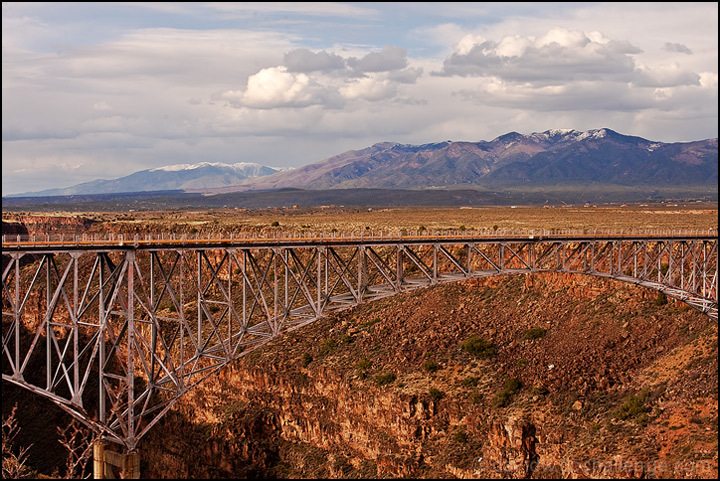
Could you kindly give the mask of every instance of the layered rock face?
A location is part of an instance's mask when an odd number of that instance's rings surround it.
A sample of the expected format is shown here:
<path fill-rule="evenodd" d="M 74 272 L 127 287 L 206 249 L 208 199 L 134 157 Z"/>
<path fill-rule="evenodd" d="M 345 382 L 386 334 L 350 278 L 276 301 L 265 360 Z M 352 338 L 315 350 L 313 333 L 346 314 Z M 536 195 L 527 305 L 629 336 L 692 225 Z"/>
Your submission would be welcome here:
<path fill-rule="evenodd" d="M 163 477 L 481 477 L 544 478 L 711 477 L 717 473 L 717 325 L 707 317 L 676 302 L 658 302 L 657 293 L 604 279 L 562 274 L 535 274 L 468 281 L 424 289 L 367 304 L 319 321 L 270 342 L 196 387 L 153 429 L 141 446 L 145 475 Z"/>

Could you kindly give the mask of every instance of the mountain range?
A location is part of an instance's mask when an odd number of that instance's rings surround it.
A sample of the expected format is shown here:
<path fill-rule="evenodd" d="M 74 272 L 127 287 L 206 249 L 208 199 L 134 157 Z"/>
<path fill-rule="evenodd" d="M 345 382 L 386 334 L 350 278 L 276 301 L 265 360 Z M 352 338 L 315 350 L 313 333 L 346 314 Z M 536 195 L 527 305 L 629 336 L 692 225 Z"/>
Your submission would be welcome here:
<path fill-rule="evenodd" d="M 718 138 L 680 143 L 653 142 L 639 137 L 622 135 L 608 128 L 583 132 L 572 130 L 552 130 L 528 135 L 512 132 L 490 141 L 468 142 L 442 142 L 416 146 L 389 142 L 379 143 L 361 150 L 345 152 L 314 164 L 265 177 L 244 180 L 239 185 L 211 190 L 217 192 L 295 188 L 312 189 L 365 188 L 409 189 L 450 188 L 483 188 L 491 190 L 541 186 L 580 185 L 589 183 L 622 186 L 714 186 L 717 190 L 718 172 Z"/>
<path fill-rule="evenodd" d="M 286 189 L 324 190 L 345 189 L 477 189 L 497 192 L 548 187 L 555 189 L 610 186 L 645 190 L 668 187 L 707 187 L 708 191 L 718 193 L 718 138 L 690 142 L 664 143 L 621 134 L 607 128 L 582 132 L 575 130 L 552 130 L 527 135 L 511 132 L 489 141 L 468 142 L 453 141 L 416 145 L 382 142 L 363 149 L 345 152 L 303 167 L 281 171 L 256 164 L 223 164 L 215 163 L 185 164 L 141 171 L 116 180 L 99 180 L 64 189 L 58 189 L 22 195 L 39 196 L 172 190 L 208 194 Z"/>
<path fill-rule="evenodd" d="M 194 164 L 179 164 L 139 171 L 124 177 L 112 180 L 106 180 L 100 179 L 66 188 L 60 188 L 31 193 L 17 194 L 7 197 L 85 195 L 140 192 L 209 189 L 235 185 L 244 180 L 268 175 L 280 172 L 285 169 L 269 167 L 255 163 L 242 163 L 228 164 L 213 162 L 201 162 Z"/>

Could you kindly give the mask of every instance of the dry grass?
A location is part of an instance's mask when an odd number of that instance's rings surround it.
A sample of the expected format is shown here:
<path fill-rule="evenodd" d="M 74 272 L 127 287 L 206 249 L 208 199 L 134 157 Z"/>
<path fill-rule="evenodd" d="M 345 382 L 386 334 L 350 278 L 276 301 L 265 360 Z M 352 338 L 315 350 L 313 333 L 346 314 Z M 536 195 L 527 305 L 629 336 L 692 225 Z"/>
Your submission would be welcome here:
<path fill-rule="evenodd" d="M 649 229 L 692 229 L 705 230 L 718 227 L 718 204 L 636 204 L 626 206 L 506 207 L 412 208 L 363 209 L 359 208 L 286 208 L 250 210 L 228 209 L 193 211 L 143 211 L 123 213 L 106 212 L 66 213 L 67 217 L 89 217 L 100 221 L 92 226 L 91 232 L 132 232 L 145 233 L 166 232 L 203 233 L 210 232 L 281 232 L 379 232 L 385 230 L 403 229 L 410 231 L 505 229 L 510 230 L 533 229 L 605 229 L 616 230 Z M 14 215 L 5 213 L 3 219 L 12 219 Z M 36 215 L 45 217 L 49 214 L 41 213 Z"/>

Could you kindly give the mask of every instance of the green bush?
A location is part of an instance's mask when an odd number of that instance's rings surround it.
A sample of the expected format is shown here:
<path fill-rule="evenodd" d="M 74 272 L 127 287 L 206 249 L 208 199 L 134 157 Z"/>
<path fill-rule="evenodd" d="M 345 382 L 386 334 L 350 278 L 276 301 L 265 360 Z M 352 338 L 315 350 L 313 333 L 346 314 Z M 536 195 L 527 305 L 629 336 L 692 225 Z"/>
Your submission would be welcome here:
<path fill-rule="evenodd" d="M 472 376 L 468 376 L 461 380 L 461 385 L 465 387 L 476 387 L 479 381 L 479 377 Z"/>
<path fill-rule="evenodd" d="M 356 368 L 361 369 L 363 370 L 368 369 L 372 366 L 372 361 L 366 358 L 363 358 L 356 363 Z"/>
<path fill-rule="evenodd" d="M 625 420 L 632 420 L 639 423 L 644 423 L 648 417 L 646 413 L 650 410 L 645 404 L 648 397 L 648 391 L 644 391 L 637 395 L 633 395 L 627 396 L 622 404 L 616 413 L 616 417 Z"/>
<path fill-rule="evenodd" d="M 433 373 L 437 371 L 441 368 L 439 364 L 432 360 L 429 360 L 424 362 L 422 366 L 424 370 L 428 372 L 429 373 Z"/>
<path fill-rule="evenodd" d="M 659 291 L 655 299 L 654 304 L 657 306 L 661 306 L 665 305 L 669 302 L 668 301 L 667 297 L 663 292 Z"/>
<path fill-rule="evenodd" d="M 320 356 L 324 356 L 329 354 L 335 349 L 336 345 L 336 341 L 333 339 L 325 339 L 321 345 L 318 353 Z"/>
<path fill-rule="evenodd" d="M 466 443 L 468 438 L 466 433 L 464 429 L 459 429 L 459 430 L 455 432 L 453 437 L 454 437 L 455 442 L 462 443 Z"/>
<path fill-rule="evenodd" d="M 395 374 L 391 372 L 386 372 L 388 373 L 384 373 L 376 375 L 374 379 L 377 385 L 377 386 L 381 386 L 392 383 L 396 380 L 396 376 Z"/>
<path fill-rule="evenodd" d="M 518 379 L 514 378 L 507 378 L 504 383 L 502 390 L 496 394 L 493 400 L 493 406 L 498 407 L 506 407 L 511 403 L 512 399 L 517 392 L 519 392 L 522 387 L 522 383 Z"/>
<path fill-rule="evenodd" d="M 493 356 L 495 354 L 496 350 L 495 346 L 489 341 L 476 335 L 473 335 L 459 344 L 461 348 L 469 353 L 481 358 L 485 358 Z"/>
<path fill-rule="evenodd" d="M 443 392 L 435 388 L 430 388 L 429 393 L 431 397 L 435 400 L 439 400 L 443 398 L 445 395 Z"/>
<path fill-rule="evenodd" d="M 309 364 L 313 359 L 311 355 L 307 353 L 304 353 L 302 357 L 302 363 L 303 367 L 307 367 Z"/>
<path fill-rule="evenodd" d="M 532 340 L 539 339 L 545 336 L 546 332 L 546 329 L 539 327 L 527 329 L 523 331 L 523 338 L 527 340 Z"/>

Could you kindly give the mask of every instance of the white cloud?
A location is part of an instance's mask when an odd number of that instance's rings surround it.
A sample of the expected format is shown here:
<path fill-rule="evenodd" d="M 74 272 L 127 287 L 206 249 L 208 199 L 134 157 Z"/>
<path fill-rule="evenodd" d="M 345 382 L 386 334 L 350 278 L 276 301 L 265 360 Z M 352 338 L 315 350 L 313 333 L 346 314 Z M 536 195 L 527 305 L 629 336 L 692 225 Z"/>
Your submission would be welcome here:
<path fill-rule="evenodd" d="M 673 87 L 683 85 L 700 85 L 700 76 L 696 73 L 681 69 L 677 63 L 667 66 L 661 66 L 654 68 L 642 66 L 637 68 L 633 82 L 633 86 L 644 87 L 652 87 L 656 88 Z"/>
<path fill-rule="evenodd" d="M 101 101 L 93 104 L 93 108 L 96 110 L 101 111 L 107 111 L 112 110 L 112 107 L 105 101 Z"/>
<path fill-rule="evenodd" d="M 376 101 L 389 99 L 395 96 L 397 92 L 396 86 L 386 78 L 372 77 L 368 77 L 353 81 L 340 88 L 340 94 L 346 99 L 350 100 L 361 99 L 371 101 Z"/>
<path fill-rule="evenodd" d="M 247 83 L 247 88 L 243 91 L 228 90 L 219 95 L 219 98 L 226 100 L 234 107 L 246 107 L 258 109 L 291 108 L 302 108 L 314 105 L 323 105 L 331 107 L 337 103 L 337 94 L 332 86 L 325 86 L 303 73 L 290 73 L 285 66 L 278 66 L 263 69 L 249 77 Z"/>
<path fill-rule="evenodd" d="M 630 81 L 635 64 L 631 54 L 639 53 L 640 49 L 626 42 L 608 41 L 596 33 L 592 35 L 595 41 L 581 31 L 554 28 L 539 38 L 515 36 L 506 36 L 499 42 L 477 37 L 465 37 L 456 48 L 456 52 L 444 60 L 443 69 L 436 75 L 453 76 L 497 76 L 507 81 L 526 82 L 535 82 L 545 84 L 560 84 L 568 81 L 592 79 Z"/>

